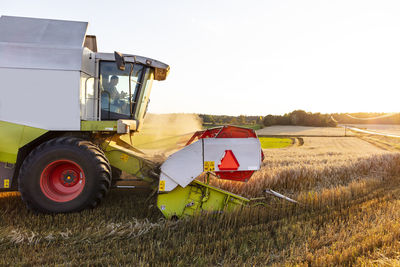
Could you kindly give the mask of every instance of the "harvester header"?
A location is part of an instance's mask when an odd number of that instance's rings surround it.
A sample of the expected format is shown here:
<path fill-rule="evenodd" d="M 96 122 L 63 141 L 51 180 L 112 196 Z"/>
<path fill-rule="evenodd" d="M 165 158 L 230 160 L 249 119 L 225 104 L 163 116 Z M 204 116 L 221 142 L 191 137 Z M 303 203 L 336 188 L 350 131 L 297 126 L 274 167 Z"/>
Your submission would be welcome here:
<path fill-rule="evenodd" d="M 178 185 L 185 187 L 193 180 L 193 177 L 197 177 L 204 172 L 212 172 L 220 179 L 247 181 L 255 171 L 260 168 L 261 160 L 261 148 L 260 143 L 253 130 L 230 126 L 226 126 L 202 131 L 196 132 L 184 148 L 172 155 L 165 161 L 161 167 L 160 183 L 162 191 L 171 191 Z M 196 142 L 192 142 L 195 138 L 199 138 Z"/>
<path fill-rule="evenodd" d="M 260 143 L 254 131 L 254 130 L 231 126 L 224 126 L 196 132 L 188 142 L 185 147 L 172 155 L 161 165 L 161 171 L 159 185 L 159 189 L 158 206 L 166 217 L 189 215 L 201 211 L 215 211 L 229 209 L 246 204 L 248 200 L 244 198 L 200 182 L 196 180 L 201 174 L 212 175 L 222 179 L 247 182 L 255 171 L 259 170 L 263 157 Z M 177 198 L 183 200 L 182 202 L 174 203 Z"/>

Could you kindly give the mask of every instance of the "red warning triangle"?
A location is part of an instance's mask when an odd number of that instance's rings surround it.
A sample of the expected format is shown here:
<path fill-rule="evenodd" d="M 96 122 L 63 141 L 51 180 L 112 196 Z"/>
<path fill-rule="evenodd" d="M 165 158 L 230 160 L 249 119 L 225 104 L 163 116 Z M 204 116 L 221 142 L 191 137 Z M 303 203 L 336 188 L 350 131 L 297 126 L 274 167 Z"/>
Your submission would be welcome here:
<path fill-rule="evenodd" d="M 219 170 L 237 170 L 240 165 L 239 164 L 235 156 L 232 151 L 233 150 L 225 150 L 225 154 L 221 161 L 221 162 L 218 166 Z"/>

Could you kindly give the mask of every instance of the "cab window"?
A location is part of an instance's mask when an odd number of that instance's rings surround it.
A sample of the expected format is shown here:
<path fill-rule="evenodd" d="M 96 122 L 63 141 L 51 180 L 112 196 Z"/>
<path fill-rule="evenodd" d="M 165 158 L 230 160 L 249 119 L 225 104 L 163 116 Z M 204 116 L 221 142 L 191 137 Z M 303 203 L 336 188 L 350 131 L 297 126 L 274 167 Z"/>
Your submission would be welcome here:
<path fill-rule="evenodd" d="M 131 119 L 130 115 L 132 112 L 130 109 L 129 84 L 131 81 L 131 91 L 132 109 L 134 110 L 136 97 L 140 89 L 143 72 L 144 67 L 142 65 L 134 64 L 131 80 L 129 82 L 129 75 L 131 70 L 132 64 L 126 64 L 126 67 L 124 71 L 119 70 L 114 62 L 101 61 L 100 64 L 100 79 L 101 101 L 101 120 Z"/>

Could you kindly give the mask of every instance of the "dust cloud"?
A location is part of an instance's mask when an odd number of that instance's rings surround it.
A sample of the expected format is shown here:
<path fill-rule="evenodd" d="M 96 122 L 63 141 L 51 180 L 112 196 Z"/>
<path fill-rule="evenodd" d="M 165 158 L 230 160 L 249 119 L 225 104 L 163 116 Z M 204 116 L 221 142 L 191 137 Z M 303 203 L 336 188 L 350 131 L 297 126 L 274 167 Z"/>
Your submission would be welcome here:
<path fill-rule="evenodd" d="M 202 129 L 202 119 L 196 114 L 189 114 L 180 113 L 176 114 L 147 114 L 141 130 L 133 136 L 132 141 L 134 147 L 142 151 L 146 154 L 146 157 L 156 161 L 163 161 L 167 156 L 180 149 L 184 146 L 193 134 L 193 133 Z"/>

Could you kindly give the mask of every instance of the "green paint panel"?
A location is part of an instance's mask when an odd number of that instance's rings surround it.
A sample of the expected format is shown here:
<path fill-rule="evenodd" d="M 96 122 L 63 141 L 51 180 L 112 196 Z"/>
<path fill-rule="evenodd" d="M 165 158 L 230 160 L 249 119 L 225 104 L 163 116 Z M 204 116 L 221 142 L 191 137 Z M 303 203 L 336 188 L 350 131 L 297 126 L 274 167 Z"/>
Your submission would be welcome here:
<path fill-rule="evenodd" d="M 42 135 L 48 131 L 42 129 L 25 126 L 23 125 L 0 121 L 0 161 L 5 162 L 12 163 L 16 163 L 17 156 L 19 148 L 34 140 Z"/>
<path fill-rule="evenodd" d="M 103 143 L 103 150 L 111 165 L 136 177 L 137 178 L 151 183 L 156 181 L 151 176 L 149 173 L 156 167 L 156 164 L 152 162 L 142 158 L 133 151 L 118 145 L 115 142 Z"/>
<path fill-rule="evenodd" d="M 29 143 L 47 132 L 47 130 L 25 126 L 23 128 L 23 132 L 21 137 L 20 146 L 21 147 Z"/>
<path fill-rule="evenodd" d="M 117 131 L 117 121 L 81 121 L 81 130 L 84 131 Z"/>
<path fill-rule="evenodd" d="M 193 181 L 193 182 L 184 188 L 178 186 L 170 192 L 166 193 L 161 193 L 158 195 L 157 204 L 158 207 L 166 218 L 170 218 L 174 216 L 180 217 L 189 216 L 203 212 L 211 212 L 232 211 L 248 204 L 249 200 L 243 197 L 206 184 L 196 180 Z"/>

